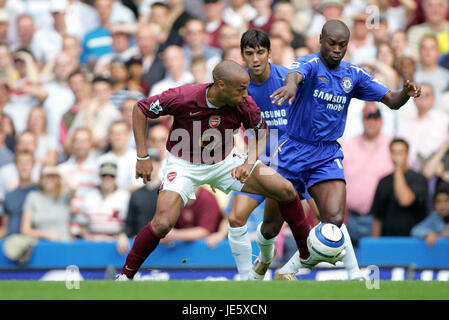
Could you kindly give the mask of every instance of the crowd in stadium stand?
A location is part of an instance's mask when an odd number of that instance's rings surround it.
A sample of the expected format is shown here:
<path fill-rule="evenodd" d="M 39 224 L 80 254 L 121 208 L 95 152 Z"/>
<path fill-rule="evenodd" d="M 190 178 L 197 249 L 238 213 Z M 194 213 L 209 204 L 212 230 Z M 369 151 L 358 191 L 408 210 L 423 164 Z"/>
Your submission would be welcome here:
<path fill-rule="evenodd" d="M 347 184 L 347 225 L 355 246 L 363 236 L 414 236 L 422 238 L 431 246 L 437 237 L 449 236 L 449 0 L 255 0 L 0 0 L 0 238 L 21 234 L 40 239 L 63 241 L 80 238 L 90 241 L 117 240 L 117 250 L 124 255 L 129 248 L 129 241 L 153 216 L 165 157 L 165 144 L 172 118 L 165 117 L 149 121 L 148 147 L 155 169 L 151 182 L 146 185 L 135 179 L 136 150 L 132 129 L 132 108 L 138 100 L 177 86 L 211 81 L 213 67 L 223 59 L 232 59 L 243 65 L 239 47 L 241 34 L 251 28 L 262 29 L 271 36 L 271 63 L 288 66 L 296 59 L 319 50 L 319 36 L 324 22 L 340 18 L 350 27 L 351 36 L 344 60 L 365 67 L 377 80 L 398 91 L 406 80 L 412 80 L 422 86 L 421 96 L 408 102 L 398 111 L 392 111 L 382 104 L 353 99 L 349 107 L 346 130 L 341 140 Z M 226 217 L 232 196 L 206 186 L 197 189 L 197 200 L 186 206 L 177 225 L 164 241 L 205 239 L 212 248 L 227 235 Z M 287 226 L 279 236 L 280 256 L 291 238 Z M 244 150 L 246 140 L 237 135 L 235 144 Z M 255 210 L 254 219 L 259 222 L 264 210 Z"/>

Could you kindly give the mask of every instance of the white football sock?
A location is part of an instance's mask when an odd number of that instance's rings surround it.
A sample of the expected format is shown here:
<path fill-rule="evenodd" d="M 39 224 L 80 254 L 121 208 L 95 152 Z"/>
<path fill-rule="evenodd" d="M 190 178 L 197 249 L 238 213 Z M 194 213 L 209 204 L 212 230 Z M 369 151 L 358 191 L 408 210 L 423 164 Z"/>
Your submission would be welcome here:
<path fill-rule="evenodd" d="M 347 269 L 348 273 L 348 277 L 351 278 L 353 274 L 359 273 L 361 272 L 359 268 L 358 263 L 351 240 L 350 236 L 348 232 L 345 224 L 342 224 L 340 228 L 344 236 L 345 240 L 344 244 L 345 244 L 346 255 L 342 260 L 346 269 Z"/>
<path fill-rule="evenodd" d="M 248 234 L 247 226 L 246 224 L 241 227 L 234 227 L 228 226 L 228 240 L 233 256 L 235 260 L 238 272 L 241 280 L 248 280 L 248 275 L 250 270 L 252 266 L 252 250 L 251 241 Z"/>
<path fill-rule="evenodd" d="M 256 241 L 259 247 L 262 262 L 266 262 L 270 261 L 273 257 L 274 245 L 276 237 L 270 238 L 272 239 L 267 239 L 262 235 L 261 230 L 262 222 L 258 224 L 257 230 L 257 234 Z"/>
<path fill-rule="evenodd" d="M 286 264 L 279 269 L 279 273 L 282 274 L 291 273 L 296 274 L 302 266 L 300 262 L 299 251 L 297 250 L 289 260 Z"/>

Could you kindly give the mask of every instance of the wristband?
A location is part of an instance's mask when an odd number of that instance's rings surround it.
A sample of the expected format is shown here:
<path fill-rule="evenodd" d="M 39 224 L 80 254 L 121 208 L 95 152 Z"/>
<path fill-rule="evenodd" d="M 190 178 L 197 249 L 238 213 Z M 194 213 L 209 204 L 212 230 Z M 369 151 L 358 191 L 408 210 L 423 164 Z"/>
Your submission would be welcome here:
<path fill-rule="evenodd" d="M 149 160 L 150 158 L 150 157 L 148 154 L 143 157 L 141 157 L 137 156 L 137 160 L 140 161 Z"/>

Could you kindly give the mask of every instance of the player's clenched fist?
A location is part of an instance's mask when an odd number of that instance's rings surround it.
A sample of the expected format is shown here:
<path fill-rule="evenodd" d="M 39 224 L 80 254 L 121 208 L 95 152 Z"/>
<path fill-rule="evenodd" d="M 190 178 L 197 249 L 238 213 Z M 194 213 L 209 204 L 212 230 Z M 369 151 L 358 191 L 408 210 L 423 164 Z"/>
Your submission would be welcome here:
<path fill-rule="evenodd" d="M 148 160 L 138 160 L 136 164 L 136 179 L 141 178 L 143 178 L 143 181 L 145 184 L 151 180 L 151 174 L 153 169 L 152 162 L 149 158 Z"/>
<path fill-rule="evenodd" d="M 404 89 L 410 97 L 412 97 L 416 98 L 420 96 L 421 92 L 421 87 L 418 86 L 412 82 L 411 82 L 408 80 L 407 80 L 404 85 Z"/>
<path fill-rule="evenodd" d="M 242 165 L 237 167 L 232 170 L 232 176 L 233 178 L 238 180 L 244 184 L 250 175 L 251 170 L 252 166 L 247 163 L 245 163 Z"/>

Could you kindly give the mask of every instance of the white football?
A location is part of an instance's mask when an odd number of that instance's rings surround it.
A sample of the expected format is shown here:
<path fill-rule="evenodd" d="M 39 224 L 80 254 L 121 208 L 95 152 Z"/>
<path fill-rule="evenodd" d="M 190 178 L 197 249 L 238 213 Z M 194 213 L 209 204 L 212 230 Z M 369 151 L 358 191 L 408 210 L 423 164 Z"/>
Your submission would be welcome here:
<path fill-rule="evenodd" d="M 320 223 L 313 228 L 312 228 L 309 234 L 307 241 L 309 252 L 319 258 L 320 260 L 332 262 L 334 258 L 340 254 L 344 248 L 344 236 L 342 232 L 338 226 L 334 224 L 330 223 Z"/>

